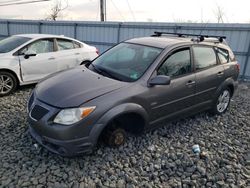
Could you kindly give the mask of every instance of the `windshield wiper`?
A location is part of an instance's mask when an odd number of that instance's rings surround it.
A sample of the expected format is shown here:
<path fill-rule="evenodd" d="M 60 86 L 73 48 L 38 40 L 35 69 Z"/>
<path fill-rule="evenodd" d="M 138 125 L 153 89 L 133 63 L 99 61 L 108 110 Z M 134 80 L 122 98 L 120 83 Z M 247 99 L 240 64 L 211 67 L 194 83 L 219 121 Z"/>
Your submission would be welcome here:
<path fill-rule="evenodd" d="M 122 81 L 122 80 L 118 78 L 111 73 L 107 70 L 102 68 L 99 68 L 99 70 L 107 76 L 116 80 Z"/>
<path fill-rule="evenodd" d="M 123 81 L 123 80 L 118 78 L 105 69 L 98 67 L 93 64 L 91 64 L 91 65 L 95 71 L 96 72 L 104 76 L 115 79 L 116 80 Z"/>
<path fill-rule="evenodd" d="M 97 68 L 94 64 L 90 64 L 93 68 L 95 71 L 96 72 L 100 74 L 103 72 Z"/>

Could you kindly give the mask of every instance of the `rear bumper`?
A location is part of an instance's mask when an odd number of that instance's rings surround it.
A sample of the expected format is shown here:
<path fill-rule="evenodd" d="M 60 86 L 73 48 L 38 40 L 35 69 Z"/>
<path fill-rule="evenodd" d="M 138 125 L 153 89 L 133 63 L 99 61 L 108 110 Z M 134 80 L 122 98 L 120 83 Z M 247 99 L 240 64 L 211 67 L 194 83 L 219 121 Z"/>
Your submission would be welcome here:
<path fill-rule="evenodd" d="M 236 90 L 238 89 L 239 81 L 238 80 L 233 82 L 234 91 L 232 96 L 234 96 Z"/>
<path fill-rule="evenodd" d="M 236 90 L 238 88 L 239 82 L 238 80 L 234 82 L 234 89 Z"/>

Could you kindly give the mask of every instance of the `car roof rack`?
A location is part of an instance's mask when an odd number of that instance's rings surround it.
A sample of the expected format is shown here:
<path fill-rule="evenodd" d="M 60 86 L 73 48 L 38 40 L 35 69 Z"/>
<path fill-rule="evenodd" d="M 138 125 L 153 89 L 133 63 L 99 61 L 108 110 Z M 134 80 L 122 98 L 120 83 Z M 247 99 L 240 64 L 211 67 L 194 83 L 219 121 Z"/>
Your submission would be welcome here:
<path fill-rule="evenodd" d="M 222 43 L 226 37 L 226 36 L 209 35 L 195 34 L 180 33 L 164 32 L 155 31 L 153 35 L 150 36 L 155 37 L 159 37 L 163 35 L 174 35 L 178 37 L 184 37 L 188 36 L 186 37 L 193 36 L 197 38 L 192 38 L 191 41 L 202 42 L 202 41 L 211 42 L 220 42 Z"/>

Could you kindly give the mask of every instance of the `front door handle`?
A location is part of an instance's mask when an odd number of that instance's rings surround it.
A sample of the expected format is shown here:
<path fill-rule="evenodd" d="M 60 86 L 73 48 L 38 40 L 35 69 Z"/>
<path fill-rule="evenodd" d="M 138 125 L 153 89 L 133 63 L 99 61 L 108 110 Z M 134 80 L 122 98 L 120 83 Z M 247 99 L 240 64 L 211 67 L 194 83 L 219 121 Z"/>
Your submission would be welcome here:
<path fill-rule="evenodd" d="M 191 86 L 195 84 L 196 82 L 192 80 L 189 80 L 186 84 L 186 86 Z"/>
<path fill-rule="evenodd" d="M 80 53 L 75 53 L 75 55 L 80 55 Z"/>
<path fill-rule="evenodd" d="M 49 60 L 55 60 L 55 57 L 51 57 L 49 58 L 47 59 Z"/>

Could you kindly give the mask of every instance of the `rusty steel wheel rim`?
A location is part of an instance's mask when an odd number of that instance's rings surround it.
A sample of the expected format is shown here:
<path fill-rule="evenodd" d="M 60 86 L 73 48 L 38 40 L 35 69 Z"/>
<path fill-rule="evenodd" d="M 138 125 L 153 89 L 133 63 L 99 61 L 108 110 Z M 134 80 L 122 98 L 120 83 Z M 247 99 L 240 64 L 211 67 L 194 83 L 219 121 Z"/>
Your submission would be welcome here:
<path fill-rule="evenodd" d="M 121 133 L 117 133 L 115 136 L 115 137 L 114 141 L 115 145 L 121 145 L 124 141 L 124 135 Z"/>

